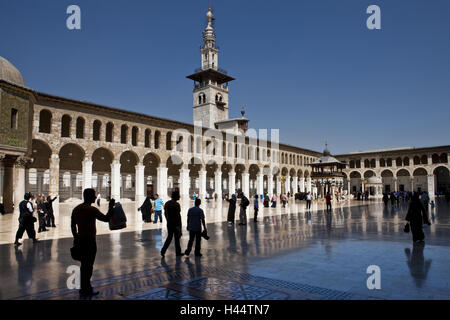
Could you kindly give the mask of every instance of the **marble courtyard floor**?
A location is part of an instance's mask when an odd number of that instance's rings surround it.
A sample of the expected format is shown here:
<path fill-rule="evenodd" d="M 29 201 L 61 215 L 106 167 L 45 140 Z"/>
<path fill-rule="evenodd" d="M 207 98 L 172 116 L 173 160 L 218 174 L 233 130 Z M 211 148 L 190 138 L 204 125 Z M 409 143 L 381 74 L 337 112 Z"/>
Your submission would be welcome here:
<path fill-rule="evenodd" d="M 379 201 L 351 201 L 337 203 L 330 215 L 324 212 L 323 203 L 315 203 L 311 212 L 305 211 L 304 202 L 292 202 L 285 208 L 279 207 L 261 210 L 257 224 L 252 221 L 253 209 L 248 210 L 248 226 L 231 226 L 224 222 L 228 205 L 224 202 L 205 204 L 210 241 L 202 241 L 202 258 L 189 257 L 175 258 L 173 246 L 169 249 L 164 260 L 159 253 L 165 237 L 165 229 L 159 224 L 143 224 L 134 203 L 123 203 L 129 220 L 128 228 L 121 231 L 109 231 L 106 224 L 99 222 L 98 249 L 92 285 L 102 293 L 94 299 L 345 299 L 450 299 L 450 206 L 442 200 L 437 200 L 436 208 L 429 210 L 433 224 L 425 229 L 426 245 L 413 245 L 410 234 L 403 233 L 406 204 L 387 208 Z M 78 299 L 77 290 L 68 289 L 69 267 L 79 264 L 71 259 L 69 250 L 72 245 L 69 220 L 72 205 L 61 204 L 56 230 L 37 235 L 42 241 L 35 245 L 24 236 L 23 245 L 17 249 L 12 245 L 17 217 L 10 215 L 0 216 L 0 299 Z M 372 264 L 381 268 L 381 290 L 369 290 L 365 284 L 369 275 L 365 271 Z M 181 241 L 183 250 L 188 242 L 188 232 L 184 231 Z M 186 220 L 184 209 L 190 205 L 187 201 L 183 206 L 183 224 Z"/>

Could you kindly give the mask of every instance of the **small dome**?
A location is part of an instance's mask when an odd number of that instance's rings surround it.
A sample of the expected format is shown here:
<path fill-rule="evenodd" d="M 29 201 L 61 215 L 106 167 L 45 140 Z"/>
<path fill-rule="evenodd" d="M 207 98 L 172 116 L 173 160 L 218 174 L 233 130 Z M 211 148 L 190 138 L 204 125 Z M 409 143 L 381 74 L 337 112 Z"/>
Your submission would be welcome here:
<path fill-rule="evenodd" d="M 212 11 L 209 9 L 206 15 L 206 17 L 208 20 L 212 20 L 214 17 Z"/>
<path fill-rule="evenodd" d="M 0 57 L 0 80 L 3 80 L 14 84 L 20 86 L 25 87 L 25 84 L 21 74 L 16 67 L 7 60 L 2 57 Z"/>

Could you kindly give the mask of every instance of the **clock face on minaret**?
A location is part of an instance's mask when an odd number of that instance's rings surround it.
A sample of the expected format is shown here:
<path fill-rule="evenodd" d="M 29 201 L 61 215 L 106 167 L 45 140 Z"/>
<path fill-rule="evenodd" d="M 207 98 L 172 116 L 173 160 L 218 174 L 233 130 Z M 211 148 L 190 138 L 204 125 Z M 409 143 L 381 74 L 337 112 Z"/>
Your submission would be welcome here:
<path fill-rule="evenodd" d="M 219 68 L 219 48 L 215 46 L 216 40 L 213 26 L 214 16 L 210 6 L 206 15 L 208 23 L 203 33 L 203 45 L 200 50 L 201 54 L 201 68 L 197 69 L 194 74 L 186 77 L 194 81 L 193 98 L 193 118 L 194 124 L 199 124 L 203 127 L 208 128 L 215 128 L 215 123 L 219 121 L 228 120 L 229 116 L 228 109 L 228 83 L 235 79 L 227 75 L 226 71 Z"/>

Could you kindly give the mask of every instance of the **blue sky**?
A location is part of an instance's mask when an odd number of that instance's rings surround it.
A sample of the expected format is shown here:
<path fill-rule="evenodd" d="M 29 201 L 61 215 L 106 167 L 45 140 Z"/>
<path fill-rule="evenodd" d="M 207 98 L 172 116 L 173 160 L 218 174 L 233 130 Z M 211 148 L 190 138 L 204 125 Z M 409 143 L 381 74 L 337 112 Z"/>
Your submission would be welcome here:
<path fill-rule="evenodd" d="M 230 84 L 230 116 L 239 116 L 241 104 L 245 104 L 251 128 L 280 128 L 280 140 L 285 143 L 321 151 L 326 139 L 333 154 L 392 147 L 449 145 L 450 132 L 450 0 L 397 0 L 393 1 L 339 0 L 266 0 L 262 1 L 212 0 L 217 43 L 221 49 L 219 65 L 237 79 Z M 200 66 L 199 47 L 202 43 L 201 33 L 206 25 L 207 0 L 150 0 L 93 0 L 50 1 L 0 0 L 0 55 L 11 61 L 22 73 L 27 86 L 42 92 L 192 123 L 192 82 L 184 77 Z M 82 31 L 69 31 L 66 27 L 66 8 L 72 4 L 80 5 L 82 13 Z M 367 30 L 366 25 L 366 9 L 371 3 L 381 7 L 381 30 Z"/>

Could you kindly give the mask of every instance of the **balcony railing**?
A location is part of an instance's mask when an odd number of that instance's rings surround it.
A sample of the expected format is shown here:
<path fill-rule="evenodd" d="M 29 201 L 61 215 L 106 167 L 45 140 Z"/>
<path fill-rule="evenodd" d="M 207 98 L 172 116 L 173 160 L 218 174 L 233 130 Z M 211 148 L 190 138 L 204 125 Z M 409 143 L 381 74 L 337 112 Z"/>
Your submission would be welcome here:
<path fill-rule="evenodd" d="M 229 73 L 225 70 L 217 67 L 218 66 L 212 65 L 205 65 L 201 68 L 196 68 L 194 72 L 196 73 L 200 72 L 204 70 L 211 69 L 215 70 L 227 75 Z"/>

